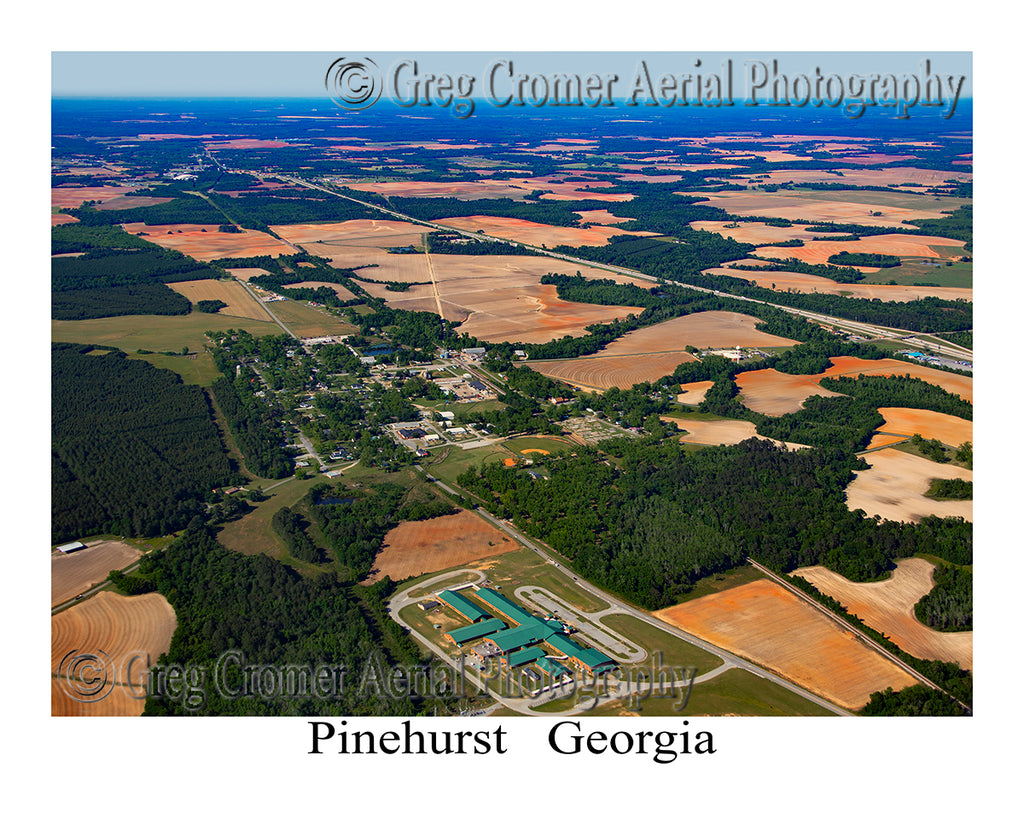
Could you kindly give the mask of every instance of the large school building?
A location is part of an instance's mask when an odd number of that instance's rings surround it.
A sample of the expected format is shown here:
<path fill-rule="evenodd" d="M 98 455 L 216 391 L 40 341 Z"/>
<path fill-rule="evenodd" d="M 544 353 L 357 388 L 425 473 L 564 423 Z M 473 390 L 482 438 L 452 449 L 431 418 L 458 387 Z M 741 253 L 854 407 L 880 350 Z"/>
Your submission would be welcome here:
<path fill-rule="evenodd" d="M 570 630 L 568 626 L 555 618 L 535 616 L 507 598 L 491 589 L 486 587 L 475 590 L 475 596 L 504 619 L 492 616 L 457 591 L 446 590 L 438 594 L 438 599 L 470 621 L 469 625 L 448 632 L 445 637 L 459 647 L 483 638 L 471 651 L 482 658 L 498 656 L 502 664 L 510 668 L 516 668 L 533 663 L 556 679 L 569 672 L 559 661 L 566 662 L 592 674 L 597 674 L 612 670 L 617 666 L 616 661 L 594 648 L 582 647 L 568 636 Z"/>

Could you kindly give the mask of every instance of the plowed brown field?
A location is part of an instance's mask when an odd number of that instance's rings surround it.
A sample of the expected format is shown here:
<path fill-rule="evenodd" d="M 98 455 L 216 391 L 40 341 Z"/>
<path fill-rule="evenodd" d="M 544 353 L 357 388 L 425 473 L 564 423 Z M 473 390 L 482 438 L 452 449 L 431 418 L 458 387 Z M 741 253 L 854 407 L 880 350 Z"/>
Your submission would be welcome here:
<path fill-rule="evenodd" d="M 302 281 L 304 282 L 293 283 L 284 285 L 285 288 L 307 288 L 316 289 L 321 287 L 325 287 L 334 291 L 341 300 L 350 300 L 355 297 L 353 293 L 340 284 L 316 281 Z"/>
<path fill-rule="evenodd" d="M 915 683 L 913 678 L 890 661 L 861 643 L 853 634 L 775 583 L 764 579 L 655 612 L 656 616 L 708 641 L 763 665 L 798 684 L 846 708 L 857 709 L 867 702 L 872 692 L 890 687 L 899 690 Z"/>
<path fill-rule="evenodd" d="M 917 409 L 881 407 L 879 411 L 886 423 L 876 429 L 878 433 L 909 436 L 919 434 L 928 439 L 937 439 L 950 446 L 959 447 L 965 442 L 973 440 L 973 422 L 962 418 L 927 410 Z"/>
<path fill-rule="evenodd" d="M 444 569 L 460 566 L 473 561 L 514 550 L 518 545 L 484 520 L 466 509 L 453 514 L 423 521 L 407 521 L 390 531 L 385 538 L 384 547 L 376 556 L 372 570 L 366 582 L 373 583 L 387 575 L 396 581 Z"/>
<path fill-rule="evenodd" d="M 832 365 L 824 373 L 808 375 L 792 375 L 779 372 L 773 369 L 742 372 L 735 379 L 743 403 L 754 411 L 776 416 L 797 411 L 809 395 L 835 395 L 819 386 L 821 378 L 845 376 L 853 378 L 862 373 L 869 376 L 909 375 L 940 387 L 969 401 L 973 398 L 973 378 L 891 359 L 874 361 L 847 356 L 831 357 Z"/>
<path fill-rule="evenodd" d="M 823 593 L 839 601 L 851 613 L 859 617 L 870 627 L 884 634 L 904 650 L 921 659 L 955 662 L 965 669 L 973 669 L 973 632 L 946 633 L 933 630 L 919 621 L 914 614 L 914 604 L 933 587 L 932 577 L 934 565 L 920 558 L 909 558 L 898 561 L 890 579 L 871 583 L 855 583 L 821 566 L 802 568 L 792 573 L 809 581 Z"/>
<path fill-rule="evenodd" d="M 664 352 L 643 354 L 611 356 L 599 354 L 569 360 L 539 361 L 526 361 L 525 365 L 548 376 L 575 386 L 604 390 L 614 387 L 627 390 L 637 383 L 652 382 L 672 373 L 679 364 L 695 360 L 693 356 L 685 352 Z"/>
<path fill-rule="evenodd" d="M 104 580 L 111 570 L 124 569 L 140 557 L 142 553 L 122 541 L 103 541 L 89 545 L 87 549 L 67 554 L 55 551 L 51 553 L 51 607 L 64 602 L 85 591 Z"/>
<path fill-rule="evenodd" d="M 687 433 L 680 440 L 685 443 L 708 445 L 732 445 L 751 438 L 771 441 L 791 449 L 806 448 L 806 445 L 782 442 L 757 434 L 754 423 L 748 421 L 734 420 L 707 421 L 682 419 L 670 416 L 661 416 L 662 421 L 673 424 Z"/>
<path fill-rule="evenodd" d="M 213 225 L 180 224 L 149 226 L 142 223 L 128 223 L 122 226 L 128 232 L 136 235 L 145 234 L 147 240 L 166 248 L 176 250 L 192 257 L 199 261 L 211 261 L 222 258 L 239 258 L 263 255 L 274 257 L 294 254 L 295 250 L 283 242 L 261 231 L 244 229 L 239 233 L 222 233 Z"/>
<path fill-rule="evenodd" d="M 580 246 L 602 246 L 608 243 L 611 237 L 623 234 L 627 232 L 608 225 L 594 223 L 588 228 L 581 228 L 549 225 L 521 219 L 493 216 L 471 216 L 435 220 L 440 224 L 461 230 L 472 232 L 482 231 L 487 234 L 537 247 L 545 246 L 552 247 L 559 245 Z M 649 232 L 636 232 L 630 235 L 647 236 L 657 235 Z"/>
<path fill-rule="evenodd" d="M 104 653 L 110 658 L 109 671 L 117 675 L 113 693 L 97 702 L 78 702 L 67 694 L 66 681 L 53 677 L 51 687 L 51 714 L 55 716 L 139 716 L 142 712 L 145 699 L 132 699 L 124 682 L 129 661 L 135 654 L 148 655 L 152 662 L 169 649 L 176 622 L 175 612 L 165 598 L 158 594 L 147 594 L 135 597 L 123 597 L 111 592 L 101 592 L 94 597 L 51 617 L 51 672 L 56 675 L 67 666 L 66 658 L 83 653 Z M 149 669 L 145 662 L 136 662 L 131 667 L 133 684 L 137 692 L 144 684 L 144 672 Z"/>
<path fill-rule="evenodd" d="M 677 396 L 676 400 L 680 403 L 692 406 L 698 406 L 704 399 L 708 390 L 715 383 L 712 381 L 700 381 L 698 382 L 692 382 L 679 385 L 680 392 Z"/>
<path fill-rule="evenodd" d="M 756 254 L 763 258 L 779 259 L 796 258 L 811 264 L 826 264 L 832 255 L 845 251 L 856 253 L 877 253 L 898 256 L 903 258 L 912 257 L 941 258 L 945 256 L 937 248 L 963 249 L 964 241 L 932 236 L 915 236 L 903 234 L 882 234 L 862 237 L 855 241 L 808 241 L 803 247 L 762 247 L 757 249 Z"/>
<path fill-rule="evenodd" d="M 135 189 L 131 187 L 119 186 L 97 186 L 95 187 L 61 187 L 51 188 L 51 206 L 61 208 L 76 208 L 86 201 L 97 201 L 101 202 L 116 198 Z"/>
<path fill-rule="evenodd" d="M 950 464 L 940 464 L 925 458 L 891 448 L 865 453 L 862 457 L 870 466 L 869 470 L 857 471 L 846 489 L 846 504 L 851 509 L 861 509 L 870 517 L 877 515 L 884 519 L 914 523 L 931 514 L 941 517 L 961 517 L 969 521 L 973 520 L 973 502 L 969 500 L 941 500 L 924 497 L 933 478 L 972 480 L 972 471 Z"/>

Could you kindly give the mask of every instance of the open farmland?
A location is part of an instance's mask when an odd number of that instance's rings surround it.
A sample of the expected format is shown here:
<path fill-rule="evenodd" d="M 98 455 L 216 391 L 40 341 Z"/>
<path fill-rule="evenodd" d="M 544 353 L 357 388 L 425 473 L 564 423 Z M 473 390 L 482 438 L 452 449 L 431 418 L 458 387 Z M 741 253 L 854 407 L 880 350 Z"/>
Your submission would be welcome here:
<path fill-rule="evenodd" d="M 897 567 L 889 579 L 870 583 L 855 583 L 821 566 L 806 567 L 793 572 L 815 585 L 821 592 L 843 604 L 849 612 L 862 619 L 866 625 L 884 634 L 903 649 L 916 657 L 958 663 L 964 669 L 973 669 L 973 632 L 944 633 L 932 629 L 919 622 L 914 613 L 914 604 L 933 587 L 933 564 L 921 558 L 908 558 L 897 562 Z"/>
<path fill-rule="evenodd" d="M 776 444 L 785 446 L 790 449 L 805 448 L 805 445 L 778 441 L 756 433 L 755 425 L 751 422 L 740 420 L 722 420 L 712 421 L 681 418 L 673 416 L 661 416 L 662 421 L 676 425 L 680 429 L 687 433 L 680 438 L 681 442 L 706 445 L 732 445 L 751 438 L 771 441 Z"/>
<path fill-rule="evenodd" d="M 51 188 L 51 207 L 60 208 L 77 208 L 87 201 L 105 202 L 120 197 L 136 189 L 132 187 L 118 186 L 106 186 L 84 187 L 69 186 Z"/>
<path fill-rule="evenodd" d="M 772 369 L 752 371 L 738 374 L 735 379 L 742 403 L 754 411 L 769 415 L 778 416 L 797 411 L 809 395 L 837 395 L 819 386 L 821 378 L 845 376 L 855 378 L 860 374 L 871 376 L 909 375 L 940 387 L 971 402 L 973 395 L 973 381 L 971 377 L 892 359 L 868 360 L 847 356 L 831 357 L 832 365 L 823 374 L 791 375 Z"/>
<path fill-rule="evenodd" d="M 802 247 L 761 247 L 756 250 L 757 255 L 763 258 L 779 259 L 796 258 L 811 264 L 826 264 L 831 256 L 844 251 L 858 253 L 887 254 L 903 258 L 918 257 L 937 259 L 960 254 L 964 245 L 963 241 L 933 236 L 914 236 L 903 234 L 881 234 L 881 235 L 861 237 L 853 241 L 839 241 L 831 240 L 809 241 Z"/>
<path fill-rule="evenodd" d="M 943 187 L 946 180 L 968 181 L 973 177 L 970 172 L 939 170 L 901 166 L 881 169 L 857 168 L 841 168 L 842 178 L 824 169 L 786 169 L 769 172 L 766 179 L 759 179 L 756 184 L 809 183 L 834 183 L 841 179 L 844 184 L 861 187 L 868 186 L 912 186 L 911 195 L 916 195 L 915 209 L 924 209 L 927 205 L 924 197 L 919 195 L 922 188 Z M 854 164 L 858 164 L 855 159 L 844 160 Z M 893 159 L 903 159 L 907 157 L 897 157 Z"/>
<path fill-rule="evenodd" d="M 87 549 L 67 554 L 55 551 L 51 555 L 51 607 L 64 602 L 104 581 L 112 570 L 125 568 L 138 559 L 141 553 L 122 541 L 108 540 L 89 544 Z"/>
<path fill-rule="evenodd" d="M 973 289 L 961 287 L 939 287 L 929 286 L 925 288 L 911 284 L 895 284 L 841 283 L 824 277 L 787 271 L 760 271 L 738 270 L 731 267 L 711 268 L 705 272 L 712 275 L 726 275 L 752 282 L 762 288 L 805 293 L 817 293 L 849 296 L 853 298 L 872 299 L 893 302 L 911 302 L 926 296 L 944 299 L 969 301 L 973 299 Z M 746 259 L 741 263 L 745 265 L 756 263 L 755 259 Z M 801 248 L 773 248 L 772 250 L 801 250 Z M 788 258 L 787 254 L 782 254 L 780 258 Z"/>
<path fill-rule="evenodd" d="M 632 331 L 613 341 L 598 353 L 573 359 L 526 361 L 525 365 L 550 377 L 563 380 L 569 384 L 603 390 L 614 386 L 624 390 L 637 383 L 652 382 L 672 373 L 679 364 L 696 360 L 694 356 L 685 351 L 686 346 L 709 348 L 744 346 L 793 346 L 796 341 L 763 333 L 754 327 L 758 320 L 752 316 L 722 311 L 710 311 L 684 316 Z"/>
<path fill-rule="evenodd" d="M 373 583 L 387 575 L 396 581 L 462 565 L 516 549 L 519 545 L 469 510 L 462 510 L 457 513 L 422 521 L 405 521 L 388 533 L 384 540 L 384 547 L 376 556 L 372 569 L 366 582 Z"/>
<path fill-rule="evenodd" d="M 144 236 L 147 240 L 165 248 L 179 251 L 199 261 L 208 262 L 223 258 L 239 258 L 262 255 L 274 257 L 294 254 L 294 248 L 266 233 L 243 228 L 239 233 L 225 233 L 218 231 L 216 225 L 177 224 L 150 226 L 140 223 L 128 223 L 122 226 L 129 233 Z"/>
<path fill-rule="evenodd" d="M 857 709 L 864 705 L 874 691 L 890 687 L 899 690 L 915 683 L 914 678 L 862 643 L 850 632 L 773 582 L 764 579 L 655 612 L 656 616 L 693 634 L 765 666 L 798 684 L 846 708 Z"/>
<path fill-rule="evenodd" d="M 929 410 L 894 407 L 880 407 L 879 412 L 885 420 L 884 424 L 876 429 L 876 433 L 892 435 L 912 436 L 918 434 L 927 439 L 937 439 L 950 446 L 957 447 L 968 441 L 973 441 L 973 421 Z"/>
<path fill-rule="evenodd" d="M 323 282 L 311 280 L 284 285 L 285 288 L 305 288 L 316 289 L 321 287 L 325 287 L 334 291 L 341 300 L 345 301 L 354 299 L 355 295 L 341 284 Z"/>
<path fill-rule="evenodd" d="M 106 654 L 117 673 L 119 684 L 123 678 L 125 667 L 130 659 L 137 654 L 148 655 L 152 663 L 168 650 L 176 624 L 176 614 L 163 595 L 153 593 L 132 597 L 123 597 L 112 592 L 101 592 L 94 597 L 53 616 L 51 620 L 51 673 L 58 674 L 64 658 L 85 652 Z M 51 715 L 56 716 L 139 716 L 142 712 L 145 700 L 129 697 L 127 687 L 118 684 L 110 695 L 95 703 L 79 702 L 68 695 L 61 681 L 53 677 L 51 685 Z M 132 684 L 144 687 L 144 676 L 150 665 L 143 660 L 132 665 Z"/>
<path fill-rule="evenodd" d="M 220 300 L 228 305 L 217 312 L 222 315 L 233 316 L 260 321 L 272 321 L 266 310 L 237 282 L 208 279 L 202 280 L 168 283 L 170 288 L 183 295 L 193 304 L 203 300 Z"/>
<path fill-rule="evenodd" d="M 522 219 L 494 216 L 471 216 L 435 220 L 440 224 L 456 229 L 474 233 L 482 231 L 486 234 L 537 247 L 545 246 L 552 247 L 560 245 L 577 246 L 604 246 L 612 236 L 625 234 L 627 232 L 607 225 L 594 223 L 587 228 L 548 225 Z M 629 235 L 651 236 L 656 234 L 648 232 L 634 232 Z"/>
<path fill-rule="evenodd" d="M 678 385 L 680 391 L 676 399 L 680 403 L 690 406 L 698 406 L 704 399 L 707 392 L 714 383 L 713 381 L 707 380 L 706 381 L 692 382 Z"/>
<path fill-rule="evenodd" d="M 330 335 L 346 335 L 354 333 L 357 329 L 353 325 L 301 303 L 290 300 L 267 302 L 266 307 L 275 315 L 299 338 L 313 338 Z"/>
<path fill-rule="evenodd" d="M 846 491 L 846 505 L 851 509 L 862 509 L 869 518 L 877 515 L 886 520 L 916 522 L 929 515 L 944 517 L 961 517 L 968 521 L 973 521 L 973 502 L 969 500 L 942 500 L 925 497 L 933 478 L 972 480 L 972 471 L 959 466 L 940 463 L 892 448 L 885 448 L 860 456 L 871 468 L 856 472 Z"/>
<path fill-rule="evenodd" d="M 830 221 L 840 223 L 896 228 L 905 227 L 903 221 L 919 218 L 931 218 L 936 215 L 931 208 L 916 210 L 906 207 L 866 204 L 852 197 L 847 200 L 832 200 L 815 196 L 815 191 L 778 191 L 774 192 L 756 191 L 724 191 L 705 193 L 709 200 L 698 204 L 721 208 L 732 215 L 823 222 Z"/>

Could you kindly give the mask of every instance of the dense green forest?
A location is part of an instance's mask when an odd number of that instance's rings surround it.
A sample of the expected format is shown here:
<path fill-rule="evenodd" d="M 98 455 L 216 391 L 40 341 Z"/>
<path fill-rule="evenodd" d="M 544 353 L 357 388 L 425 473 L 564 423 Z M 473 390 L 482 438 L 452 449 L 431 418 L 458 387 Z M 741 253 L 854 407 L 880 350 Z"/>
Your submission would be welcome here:
<path fill-rule="evenodd" d="M 205 509 L 205 498 L 214 487 L 225 485 L 234 479 L 205 395 L 199 387 L 183 385 L 175 373 L 129 358 L 121 351 L 100 352 L 86 345 L 53 344 L 51 349 L 52 431 L 52 536 L 54 543 L 103 532 L 131 536 L 157 536 L 180 530 Z"/>
<path fill-rule="evenodd" d="M 206 526 L 197 520 L 169 548 L 144 556 L 139 575 L 165 596 L 174 608 L 178 621 L 169 650 L 160 663 L 202 670 L 191 698 L 169 692 L 147 698 L 145 715 L 413 715 L 447 711 L 453 700 L 447 698 L 387 697 L 377 688 L 359 689 L 364 672 L 379 667 L 385 675 L 399 664 L 408 670 L 425 664 L 415 643 L 387 615 L 384 602 L 394 589 L 387 579 L 364 590 L 342 582 L 330 571 L 308 578 L 264 555 L 244 556 L 221 547 Z M 245 692 L 242 665 L 302 668 L 344 668 L 345 674 L 334 687 L 324 686 L 318 693 L 274 695 Z"/>
<path fill-rule="evenodd" d="M 959 631 L 971 631 L 973 627 L 973 573 L 968 569 L 957 566 L 943 566 L 935 568 L 932 579 L 935 585 L 929 592 L 915 604 L 915 613 L 918 619 L 930 627 L 942 631 L 950 632 Z"/>
<path fill-rule="evenodd" d="M 778 571 L 789 571 L 801 565 L 822 564 L 857 582 L 875 579 L 890 568 L 893 559 L 924 551 L 963 564 L 971 563 L 971 526 L 960 519 L 926 518 L 916 525 L 870 519 L 845 507 L 844 489 L 861 462 L 835 448 L 786 451 L 767 441 L 751 439 L 733 447 L 706 447 L 688 454 L 677 442 L 609 441 L 603 447 L 621 462 L 613 466 L 601 452 L 581 452 L 576 457 L 547 462 L 551 480 L 535 481 L 526 472 L 497 465 L 469 470 L 458 477 L 459 484 L 483 499 L 488 509 L 499 517 L 510 517 L 526 532 L 550 543 L 585 575 L 649 609 L 671 605 L 700 578 L 741 564 L 749 555 Z"/>
<path fill-rule="evenodd" d="M 828 262 L 832 264 L 863 266 L 886 268 L 901 266 L 901 258 L 890 254 L 841 251 L 829 257 Z"/>

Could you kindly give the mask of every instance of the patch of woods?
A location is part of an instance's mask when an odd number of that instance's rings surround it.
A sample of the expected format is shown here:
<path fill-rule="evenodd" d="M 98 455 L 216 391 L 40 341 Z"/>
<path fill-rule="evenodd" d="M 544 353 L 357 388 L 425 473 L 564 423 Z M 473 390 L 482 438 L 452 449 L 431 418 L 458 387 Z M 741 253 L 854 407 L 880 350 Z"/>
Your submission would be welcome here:
<path fill-rule="evenodd" d="M 210 300 L 201 300 L 196 303 L 195 307 L 198 311 L 206 313 L 216 313 L 229 305 L 225 302 L 218 299 L 212 299 Z"/>
<path fill-rule="evenodd" d="M 74 320 L 123 315 L 184 315 L 190 312 L 191 306 L 187 298 L 168 287 L 166 283 L 220 277 L 220 270 L 194 260 L 176 251 L 162 249 L 115 228 L 101 228 L 66 225 L 52 228 L 51 241 L 53 253 L 74 252 L 84 255 L 51 258 L 51 316 L 59 320 Z"/>
<path fill-rule="evenodd" d="M 937 566 L 933 574 L 934 586 L 931 591 L 915 604 L 915 614 L 920 621 L 937 630 L 947 632 L 971 631 L 973 627 L 973 574 L 968 568 L 952 565 Z"/>
<path fill-rule="evenodd" d="M 475 256 L 488 255 L 522 255 L 535 256 L 541 254 L 518 243 L 504 241 L 482 240 L 473 239 L 456 232 L 434 232 L 425 235 L 428 252 L 437 254 L 471 255 Z"/>
<path fill-rule="evenodd" d="M 170 665 L 203 669 L 190 698 L 149 695 L 145 715 L 370 715 L 411 716 L 451 710 L 456 699 L 448 696 L 387 697 L 380 688 L 395 668 L 428 670 L 434 660 L 424 661 L 416 644 L 387 614 L 386 603 L 395 585 L 387 578 L 365 589 L 340 580 L 334 571 L 321 572 L 311 579 L 265 555 L 245 556 L 218 545 L 208 527 L 196 519 L 169 548 L 143 556 L 138 579 L 164 595 L 175 609 L 178 624 L 164 662 Z M 294 689 L 273 696 L 245 690 L 242 669 L 245 665 L 295 669 Z M 326 667 L 345 670 L 345 676 L 318 694 L 310 690 L 313 670 Z M 359 688 L 365 674 L 375 675 L 380 685 Z M 237 661 L 222 662 L 229 650 Z M 221 677 L 214 676 L 220 658 Z"/>
<path fill-rule="evenodd" d="M 102 355 L 88 355 L 94 348 L 88 345 L 53 344 L 51 350 L 52 415 L 51 420 L 51 536 L 56 543 L 100 533 L 150 538 L 180 530 L 205 510 L 205 499 L 213 488 L 229 484 L 235 476 L 220 439 L 205 393 L 199 387 L 183 384 L 177 374 L 128 357 L 117 349 Z"/>
<path fill-rule="evenodd" d="M 855 252 L 842 251 L 829 257 L 828 262 L 832 264 L 863 266 L 885 268 L 897 267 L 901 265 L 900 257 L 890 254 Z"/>
<path fill-rule="evenodd" d="M 551 544 L 587 577 L 651 610 L 671 605 L 703 577 L 740 565 L 750 556 L 782 573 L 804 565 L 822 564 L 857 582 L 873 580 L 891 568 L 893 559 L 924 551 L 964 565 L 972 562 L 971 526 L 960 519 L 926 518 L 916 524 L 871 519 L 846 507 L 843 494 L 854 469 L 863 467 L 853 456 L 834 447 L 788 451 L 754 438 L 733 447 L 710 447 L 688 453 L 675 441 L 652 442 L 618 439 L 604 443 L 604 449 L 621 461 L 617 467 L 595 450 L 580 452 L 577 457 L 546 461 L 551 480 L 535 481 L 525 471 L 496 465 L 468 470 L 457 478 L 460 485 L 482 498 L 486 507 L 498 517 L 510 517 L 526 532 Z"/>

